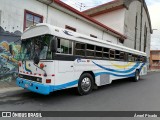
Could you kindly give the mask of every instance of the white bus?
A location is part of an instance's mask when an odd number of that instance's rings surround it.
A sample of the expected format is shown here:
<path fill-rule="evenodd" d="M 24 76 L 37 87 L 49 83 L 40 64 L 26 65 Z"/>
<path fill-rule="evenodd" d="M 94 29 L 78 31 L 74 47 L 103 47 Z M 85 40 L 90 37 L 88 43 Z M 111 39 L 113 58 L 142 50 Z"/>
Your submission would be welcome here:
<path fill-rule="evenodd" d="M 52 92 L 55 91 L 68 88 L 76 87 L 80 95 L 85 95 L 91 92 L 93 89 L 103 85 L 110 84 L 114 80 L 126 78 L 131 78 L 135 81 L 139 81 L 141 75 L 147 75 L 147 70 L 146 53 L 135 50 L 108 42 L 107 41 L 94 38 L 64 29 L 60 28 L 47 24 L 38 24 L 31 27 L 24 32 L 21 37 L 22 42 L 21 47 L 20 59 L 19 63 L 19 76 L 16 81 L 16 84 L 21 87 L 37 93 L 47 95 Z"/>

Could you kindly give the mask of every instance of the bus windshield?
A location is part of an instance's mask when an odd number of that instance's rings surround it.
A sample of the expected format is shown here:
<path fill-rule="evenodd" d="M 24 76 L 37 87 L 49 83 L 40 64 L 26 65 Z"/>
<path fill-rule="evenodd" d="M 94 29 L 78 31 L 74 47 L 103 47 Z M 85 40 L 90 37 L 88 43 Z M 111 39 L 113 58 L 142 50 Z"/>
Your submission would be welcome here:
<path fill-rule="evenodd" d="M 50 41 L 53 36 L 49 35 L 42 35 L 44 36 L 40 36 L 32 38 L 31 38 L 24 40 L 22 40 L 21 49 L 20 56 L 20 60 L 33 60 L 36 56 L 40 58 L 38 59 L 49 59 L 51 57 L 51 53 L 49 49 Z"/>

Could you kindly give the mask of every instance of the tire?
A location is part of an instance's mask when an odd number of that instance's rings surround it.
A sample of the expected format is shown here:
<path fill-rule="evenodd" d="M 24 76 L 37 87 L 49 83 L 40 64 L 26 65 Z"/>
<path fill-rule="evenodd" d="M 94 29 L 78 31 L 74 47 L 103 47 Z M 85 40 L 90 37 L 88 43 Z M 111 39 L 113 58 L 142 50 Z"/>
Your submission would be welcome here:
<path fill-rule="evenodd" d="M 133 78 L 134 82 L 138 82 L 140 79 L 139 70 L 136 70 L 134 80 Z"/>
<path fill-rule="evenodd" d="M 81 75 L 79 79 L 78 86 L 78 93 L 81 95 L 86 95 L 90 93 L 91 93 L 92 90 L 94 85 L 93 80 L 94 82 L 92 75 L 88 73 L 85 73 Z"/>

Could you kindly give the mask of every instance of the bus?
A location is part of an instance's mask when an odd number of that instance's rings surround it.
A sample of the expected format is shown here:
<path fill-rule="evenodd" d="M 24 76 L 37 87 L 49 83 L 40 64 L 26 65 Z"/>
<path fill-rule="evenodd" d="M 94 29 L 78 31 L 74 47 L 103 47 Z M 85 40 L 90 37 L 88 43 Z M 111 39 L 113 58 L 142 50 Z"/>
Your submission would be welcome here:
<path fill-rule="evenodd" d="M 19 69 L 19 74 L 16 80 L 16 84 L 20 87 L 27 89 L 27 90 L 45 95 L 47 95 L 55 91 L 70 88 L 76 88 L 76 89 L 80 95 L 84 95 L 89 94 L 92 90 L 104 85 L 111 84 L 113 80 L 128 78 L 132 78 L 132 80 L 136 82 L 140 80 L 140 76 L 147 74 L 147 57 L 146 53 L 142 52 L 129 48 L 102 40 L 81 34 L 68 30 L 53 26 L 49 24 L 44 23 L 40 23 L 31 27 L 24 32 L 21 37 L 21 47 L 20 58 L 18 63 Z"/>

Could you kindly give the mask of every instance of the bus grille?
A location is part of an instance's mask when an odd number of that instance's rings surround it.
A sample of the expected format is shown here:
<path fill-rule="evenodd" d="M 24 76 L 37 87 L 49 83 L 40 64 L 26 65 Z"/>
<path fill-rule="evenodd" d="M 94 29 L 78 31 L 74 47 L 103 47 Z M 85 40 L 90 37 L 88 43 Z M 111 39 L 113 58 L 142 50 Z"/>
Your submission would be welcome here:
<path fill-rule="evenodd" d="M 19 77 L 22 78 L 27 79 L 33 81 L 42 83 L 42 78 L 38 77 L 29 76 L 27 75 L 19 74 Z"/>

